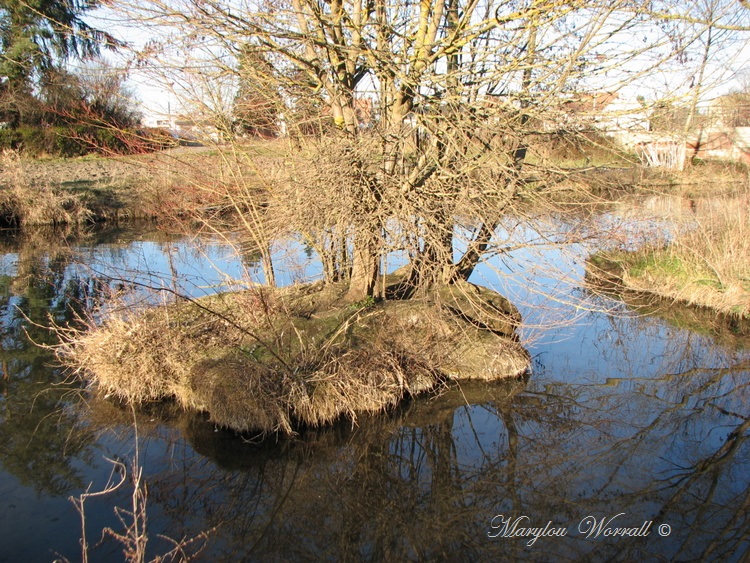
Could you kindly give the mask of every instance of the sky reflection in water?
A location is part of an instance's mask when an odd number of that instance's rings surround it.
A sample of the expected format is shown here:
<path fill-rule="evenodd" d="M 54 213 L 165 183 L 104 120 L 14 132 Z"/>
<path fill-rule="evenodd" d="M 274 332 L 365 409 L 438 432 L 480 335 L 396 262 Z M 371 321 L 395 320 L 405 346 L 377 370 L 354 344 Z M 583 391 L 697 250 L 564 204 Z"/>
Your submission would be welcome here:
<path fill-rule="evenodd" d="M 303 432 L 296 438 L 259 443 L 215 428 L 201 417 L 157 409 L 137 414 L 139 455 L 148 483 L 148 509 L 152 556 L 171 548 L 157 534 L 178 539 L 211 530 L 204 559 L 437 559 L 468 560 L 515 557 L 533 560 L 594 558 L 739 559 L 748 551 L 750 505 L 748 459 L 750 355 L 731 334 L 718 339 L 676 326 L 659 316 L 637 317 L 624 306 L 590 294 L 564 280 L 583 273 L 582 249 L 567 254 L 554 247 L 520 251 L 515 263 L 496 259 L 476 271 L 474 282 L 498 286 L 518 304 L 530 324 L 541 326 L 524 333 L 535 364 L 529 380 L 454 386 L 437 398 L 418 398 L 385 415 Z M 65 305 L 96 293 L 94 279 L 111 276 L 141 282 L 166 287 L 197 296 L 238 280 L 262 276 L 251 256 L 240 262 L 221 244 L 204 243 L 198 247 L 171 237 L 124 232 L 75 245 L 86 266 L 76 266 L 72 255 L 28 241 L 5 241 L 3 265 L 3 360 L 7 366 L 0 401 L 1 464 L 0 560 L 51 560 L 54 552 L 78 560 L 79 521 L 68 496 L 103 487 L 111 468 L 102 455 L 132 459 L 135 445 L 130 414 L 100 400 L 85 408 L 58 385 L 63 376 L 46 366 L 49 356 L 25 345 L 19 308 L 33 320 L 41 322 L 51 301 L 58 320 L 66 319 Z M 105 526 L 118 527 L 112 506 L 129 506 L 128 490 L 104 499 L 92 499 L 87 505 L 89 540 L 95 546 Z M 612 527 L 634 529 L 653 521 L 647 537 L 585 537 L 577 527 L 589 514 L 599 520 L 614 517 Z M 494 537 L 491 523 L 496 515 L 520 523 L 516 528 L 566 528 L 563 538 Z M 315 264 L 298 247 L 286 255 L 293 263 L 286 282 L 316 276 Z M 109 538 L 91 552 L 93 561 L 120 557 L 122 547 Z M 558 302 L 550 309 L 539 308 L 543 292 L 555 294 Z M 571 277 L 550 271 L 551 263 Z M 554 319 L 574 319 L 558 327 Z"/>

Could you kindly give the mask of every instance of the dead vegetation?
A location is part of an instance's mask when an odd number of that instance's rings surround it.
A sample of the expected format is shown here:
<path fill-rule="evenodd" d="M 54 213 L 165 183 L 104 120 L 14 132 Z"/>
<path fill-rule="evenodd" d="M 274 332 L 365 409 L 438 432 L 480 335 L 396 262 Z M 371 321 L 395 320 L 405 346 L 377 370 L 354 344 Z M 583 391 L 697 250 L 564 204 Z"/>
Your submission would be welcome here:
<path fill-rule="evenodd" d="M 472 325 L 440 304 L 438 295 L 431 300 L 385 301 L 381 303 L 346 304 L 344 284 L 316 285 L 274 290 L 257 288 L 138 311 L 126 308 L 87 330 L 62 329 L 58 357 L 90 382 L 96 391 L 135 406 L 170 398 L 186 409 L 208 412 L 215 424 L 243 432 L 250 431 L 292 433 L 299 425 L 322 426 L 342 417 L 356 419 L 358 413 L 378 412 L 396 405 L 404 398 L 439 387 L 450 378 L 476 378 L 493 379 L 521 375 L 528 367 L 528 354 L 512 337 Z"/>
<path fill-rule="evenodd" d="M 708 308 L 722 314 L 750 319 L 750 203 L 750 193 L 745 189 L 743 193 L 700 200 L 689 200 L 689 206 L 677 217 L 673 231 L 662 241 L 654 241 L 635 251 L 617 250 L 601 253 L 590 262 L 589 274 L 595 277 L 609 279 L 628 289 L 648 293 L 682 303 Z"/>
<path fill-rule="evenodd" d="M 646 168 L 640 169 L 641 177 L 639 184 L 641 192 L 654 194 L 679 194 L 689 197 L 729 197 L 743 192 L 748 184 L 750 169 L 746 163 L 721 160 L 704 160 L 698 161 L 681 171 L 670 170 L 662 168 Z"/>
<path fill-rule="evenodd" d="M 75 194 L 54 188 L 48 183 L 44 182 L 34 185 L 29 181 L 25 168 L 16 153 L 4 152 L 0 158 L 0 163 L 3 173 L 4 185 L 0 192 L 0 222 L 9 225 L 29 225 L 83 223 L 89 219 L 91 212 Z"/>
<path fill-rule="evenodd" d="M 109 537 L 122 547 L 123 560 L 129 563 L 143 563 L 147 561 L 189 561 L 195 559 L 207 545 L 208 536 L 215 530 L 204 531 L 192 538 L 184 538 L 178 541 L 158 533 L 155 537 L 172 548 L 151 560 L 147 555 L 147 548 L 152 537 L 148 532 L 148 520 L 147 513 L 148 489 L 140 459 L 139 434 L 135 411 L 132 409 L 134 440 L 134 455 L 129 461 L 118 457 L 110 458 L 105 456 L 104 460 L 113 466 L 105 485 L 100 490 L 92 490 L 92 483 L 81 495 L 69 497 L 79 515 L 81 526 L 81 562 L 88 563 L 91 554 L 87 534 L 86 502 L 91 499 L 111 496 L 118 491 L 130 489 L 130 506 L 126 507 L 115 506 L 114 512 L 121 525 L 121 531 L 106 526 L 102 531 L 102 538 Z M 68 562 L 68 558 L 61 558 L 56 560 Z"/>
<path fill-rule="evenodd" d="M 241 187 L 254 186 L 253 172 L 246 170 L 247 158 L 230 158 L 200 148 L 189 152 L 165 152 L 117 158 L 91 158 L 35 160 L 21 158 L 15 151 L 5 151 L 0 158 L 0 222 L 6 226 L 21 227 L 41 225 L 77 225 L 94 222 L 142 219 L 173 219 L 205 213 L 216 214 L 231 208 L 231 200 L 226 197 Z"/>

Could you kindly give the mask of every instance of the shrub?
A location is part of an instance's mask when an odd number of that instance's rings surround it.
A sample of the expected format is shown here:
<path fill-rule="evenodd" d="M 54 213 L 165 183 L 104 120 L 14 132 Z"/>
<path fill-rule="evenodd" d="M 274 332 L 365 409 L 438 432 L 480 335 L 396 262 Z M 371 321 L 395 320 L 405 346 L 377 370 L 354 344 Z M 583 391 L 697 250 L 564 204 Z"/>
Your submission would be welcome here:
<path fill-rule="evenodd" d="M 0 129 L 0 151 L 5 151 L 7 150 L 14 151 L 18 150 L 22 142 L 22 135 L 17 130 L 9 129 Z"/>

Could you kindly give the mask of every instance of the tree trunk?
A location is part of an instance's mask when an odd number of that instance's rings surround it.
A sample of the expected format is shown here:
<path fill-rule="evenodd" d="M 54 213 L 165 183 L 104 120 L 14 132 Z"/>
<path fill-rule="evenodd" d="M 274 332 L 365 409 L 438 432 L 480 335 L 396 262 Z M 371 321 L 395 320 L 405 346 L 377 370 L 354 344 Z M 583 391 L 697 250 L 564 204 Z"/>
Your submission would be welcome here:
<path fill-rule="evenodd" d="M 261 253 L 263 273 L 264 273 L 265 285 L 272 287 L 276 287 L 276 278 L 273 263 L 270 245 L 268 245 Z"/>
<path fill-rule="evenodd" d="M 355 236 L 352 268 L 349 289 L 345 298 L 347 302 L 358 302 L 369 298 L 376 297 L 376 284 L 379 272 L 380 253 L 379 253 L 378 234 L 362 231 Z"/>
<path fill-rule="evenodd" d="M 480 261 L 484 253 L 488 248 L 498 224 L 484 222 L 469 245 L 466 251 L 459 261 L 451 268 L 450 278 L 450 282 L 460 279 L 467 281 Z"/>
<path fill-rule="evenodd" d="M 442 210 L 429 219 L 429 223 L 423 235 L 424 241 L 424 248 L 414 262 L 410 283 L 418 293 L 424 292 L 435 285 L 450 283 L 453 259 L 453 225 Z"/>

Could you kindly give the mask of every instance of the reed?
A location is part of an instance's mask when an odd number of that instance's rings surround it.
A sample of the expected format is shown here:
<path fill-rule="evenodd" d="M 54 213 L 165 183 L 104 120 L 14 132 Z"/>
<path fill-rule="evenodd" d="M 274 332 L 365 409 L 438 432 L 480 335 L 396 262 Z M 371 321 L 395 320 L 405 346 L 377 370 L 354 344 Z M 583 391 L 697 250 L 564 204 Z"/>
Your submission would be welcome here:
<path fill-rule="evenodd" d="M 627 288 L 648 292 L 689 304 L 710 308 L 724 314 L 750 318 L 750 189 L 746 189 L 743 193 L 719 196 L 702 201 L 698 209 L 677 227 L 665 243 L 656 242 L 635 252 L 610 252 L 606 258 L 620 265 L 622 282 Z"/>

